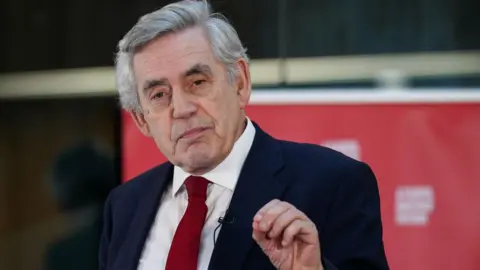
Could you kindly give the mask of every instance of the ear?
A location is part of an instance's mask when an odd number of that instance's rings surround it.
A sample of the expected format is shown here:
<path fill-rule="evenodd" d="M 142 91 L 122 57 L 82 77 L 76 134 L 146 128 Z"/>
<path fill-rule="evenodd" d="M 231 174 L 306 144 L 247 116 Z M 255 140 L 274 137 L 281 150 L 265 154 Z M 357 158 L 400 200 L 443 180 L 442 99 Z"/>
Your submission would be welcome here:
<path fill-rule="evenodd" d="M 237 69 L 236 82 L 235 87 L 236 85 L 237 94 L 239 98 L 240 107 L 241 109 L 245 109 L 249 102 L 251 93 L 251 81 L 248 63 L 247 63 L 245 59 L 242 58 L 237 61 Z"/>
<path fill-rule="evenodd" d="M 147 122 L 146 122 L 144 114 L 140 112 L 132 111 L 130 113 L 137 127 L 141 132 L 143 134 L 148 137 L 151 137 L 151 135 L 149 127 Z"/>

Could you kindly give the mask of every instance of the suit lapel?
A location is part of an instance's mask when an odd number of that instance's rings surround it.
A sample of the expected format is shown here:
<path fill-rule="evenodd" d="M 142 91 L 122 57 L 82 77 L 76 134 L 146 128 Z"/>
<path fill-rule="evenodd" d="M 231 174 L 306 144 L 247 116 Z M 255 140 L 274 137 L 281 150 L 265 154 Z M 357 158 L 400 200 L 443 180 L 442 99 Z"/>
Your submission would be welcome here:
<path fill-rule="evenodd" d="M 231 201 L 229 208 L 229 214 L 233 221 L 232 223 L 223 225 L 217 240 L 211 259 L 209 267 L 210 270 L 224 269 L 235 270 L 241 269 L 243 263 L 249 251 L 253 247 L 254 243 L 252 236 L 252 227 L 253 217 L 259 209 L 271 200 L 276 198 L 280 198 L 286 185 L 287 179 L 280 171 L 284 164 L 280 147 L 280 142 L 272 138 L 264 132 L 255 124 L 256 132 L 255 138 L 250 151 L 246 159 Z"/>
<path fill-rule="evenodd" d="M 158 209 L 161 197 L 172 178 L 173 170 L 173 165 L 170 163 L 166 163 L 151 171 L 146 176 L 145 174 L 147 184 L 137 186 L 141 187 L 137 194 L 138 202 L 135 209 L 135 213 L 132 217 L 131 223 L 128 235 L 118 254 L 114 269 L 127 269 L 132 270 L 137 269 L 138 264 L 142 251 Z"/>

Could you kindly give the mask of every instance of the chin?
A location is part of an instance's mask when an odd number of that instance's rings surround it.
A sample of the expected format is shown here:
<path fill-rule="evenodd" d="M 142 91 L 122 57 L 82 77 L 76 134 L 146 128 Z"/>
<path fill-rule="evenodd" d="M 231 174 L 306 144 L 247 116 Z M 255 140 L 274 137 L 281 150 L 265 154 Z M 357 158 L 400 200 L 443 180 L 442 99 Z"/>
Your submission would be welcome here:
<path fill-rule="evenodd" d="M 199 151 L 200 149 L 199 149 L 195 151 L 191 151 L 194 149 L 192 149 L 187 153 L 186 154 L 184 158 L 183 157 L 181 163 L 184 164 L 183 168 L 190 168 L 188 169 L 194 171 L 196 170 L 210 168 L 213 164 L 215 159 L 213 154 L 212 151 L 205 151 L 209 149 L 202 149 L 204 151 Z"/>

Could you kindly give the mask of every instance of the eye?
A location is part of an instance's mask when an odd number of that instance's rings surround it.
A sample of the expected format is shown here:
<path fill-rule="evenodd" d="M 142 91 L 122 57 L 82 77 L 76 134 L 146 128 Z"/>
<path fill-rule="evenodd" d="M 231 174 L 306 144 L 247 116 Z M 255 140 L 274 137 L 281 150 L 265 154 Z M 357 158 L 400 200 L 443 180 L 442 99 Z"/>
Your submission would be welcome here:
<path fill-rule="evenodd" d="M 153 95 L 152 96 L 151 98 L 154 99 L 163 98 L 165 96 L 165 92 L 159 91 L 161 92 L 157 92 Z"/>
<path fill-rule="evenodd" d="M 199 86 L 206 82 L 206 80 L 195 80 L 193 83 L 194 86 Z"/>

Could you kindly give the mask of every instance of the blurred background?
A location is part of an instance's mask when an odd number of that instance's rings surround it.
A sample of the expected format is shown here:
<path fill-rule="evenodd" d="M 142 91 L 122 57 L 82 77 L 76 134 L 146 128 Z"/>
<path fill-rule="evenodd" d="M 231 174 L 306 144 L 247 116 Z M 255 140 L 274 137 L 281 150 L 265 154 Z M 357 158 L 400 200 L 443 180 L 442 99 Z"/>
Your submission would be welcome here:
<path fill-rule="evenodd" d="M 223 13 L 235 26 L 250 55 L 254 93 L 251 118 L 277 137 L 326 145 L 369 163 L 377 173 L 381 190 L 387 252 L 393 269 L 480 269 L 480 168 L 480 24 L 480 0 L 211 0 L 214 10 Z M 1 51 L 0 60 L 0 269 L 11 270 L 58 269 L 95 269 L 102 207 L 106 195 L 112 188 L 162 160 L 156 149 L 137 134 L 128 118 L 120 109 L 114 83 L 113 59 L 117 43 L 140 16 L 173 1 L 155 0 L 118 1 L 98 0 L 2 0 L 0 7 Z M 274 120 L 285 121 L 276 125 Z"/>

